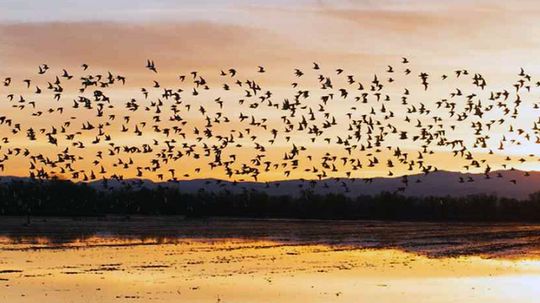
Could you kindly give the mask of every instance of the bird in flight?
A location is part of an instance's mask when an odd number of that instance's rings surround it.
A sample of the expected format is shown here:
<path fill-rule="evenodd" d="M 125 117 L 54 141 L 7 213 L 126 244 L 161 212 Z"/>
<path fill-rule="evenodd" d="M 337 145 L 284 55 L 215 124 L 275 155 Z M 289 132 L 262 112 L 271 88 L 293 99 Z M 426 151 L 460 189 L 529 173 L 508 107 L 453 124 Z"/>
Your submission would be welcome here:
<path fill-rule="evenodd" d="M 289 91 L 279 92 L 264 84 L 267 70 L 262 64 L 255 67 L 256 75 L 248 77 L 242 68 L 232 67 L 216 71 L 194 70 L 183 73 L 173 82 L 148 78 L 145 84 L 118 98 L 116 90 L 126 91 L 129 76 L 109 71 L 94 72 L 88 64 L 81 64 L 79 69 L 41 64 L 33 75 L 22 78 L 5 75 L 0 91 L 8 110 L 0 114 L 0 166 L 4 172 L 18 159 L 28 164 L 28 176 L 34 179 L 66 178 L 81 181 L 104 179 L 149 178 L 174 182 L 182 178 L 195 178 L 204 173 L 214 173 L 236 181 L 268 179 L 270 175 L 279 179 L 298 178 L 305 181 L 335 179 L 344 191 L 349 192 L 349 180 L 362 179 L 367 186 L 373 181 L 368 172 L 378 171 L 389 177 L 400 175 L 403 184 L 397 190 L 401 192 L 410 186 L 407 174 L 427 175 L 442 169 L 436 155 L 446 154 L 460 164 L 463 172 L 481 171 L 488 179 L 501 160 L 495 159 L 493 150 L 503 151 L 540 143 L 540 120 L 521 113 L 540 110 L 540 102 L 528 97 L 540 83 L 521 67 L 507 89 L 497 87 L 490 90 L 485 76 L 462 68 L 448 71 L 440 78 L 425 71 L 416 71 L 413 63 L 403 57 L 366 76 L 341 66 L 326 70 L 316 62 L 300 65 L 288 73 L 293 80 L 285 84 Z M 502 168 L 540 160 L 531 154 L 527 157 L 508 156 L 502 160 Z M 158 73 L 154 60 L 148 59 L 145 67 L 154 74 Z M 473 178 L 459 177 L 458 183 L 476 182 Z M 440 94 L 451 82 L 454 87 Z M 307 85 L 303 81 L 313 81 L 316 85 Z M 515 178 L 508 183 L 517 184 Z"/>

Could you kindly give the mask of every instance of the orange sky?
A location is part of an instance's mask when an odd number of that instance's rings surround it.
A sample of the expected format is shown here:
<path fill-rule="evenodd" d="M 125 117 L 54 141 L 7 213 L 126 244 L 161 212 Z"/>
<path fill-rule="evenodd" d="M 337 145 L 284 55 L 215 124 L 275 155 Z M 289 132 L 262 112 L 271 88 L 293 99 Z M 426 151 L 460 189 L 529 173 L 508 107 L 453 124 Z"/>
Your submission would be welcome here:
<path fill-rule="evenodd" d="M 321 73 L 335 75 L 334 70 L 339 68 L 365 82 L 370 81 L 375 73 L 383 77 L 388 64 L 401 69 L 401 56 L 409 58 L 414 75 L 408 78 L 395 75 L 396 83 L 387 85 L 398 103 L 404 86 L 413 92 L 411 104 L 434 107 L 436 101 L 446 97 L 456 87 L 471 87 L 468 79 L 454 79 L 450 82 L 439 82 L 441 73 L 452 74 L 454 70 L 465 68 L 486 77 L 490 90 L 511 89 L 521 66 L 535 79 L 540 71 L 540 31 L 537 18 L 539 9 L 534 1 L 523 1 L 518 4 L 505 1 L 367 1 L 300 1 L 293 5 L 283 1 L 176 2 L 172 1 L 95 1 L 91 4 L 60 1 L 30 4 L 25 1 L 6 1 L 0 16 L 0 78 L 12 77 L 17 84 L 8 88 L 0 87 L 2 98 L 10 93 L 23 94 L 38 101 L 37 111 L 60 106 L 49 98 L 31 95 L 34 88 L 26 89 L 21 81 L 30 78 L 42 88 L 65 68 L 78 76 L 82 76 L 81 63 L 88 63 L 92 72 L 106 74 L 108 70 L 128 77 L 128 85 L 109 90 L 120 118 L 126 112 L 122 105 L 132 97 L 142 99 L 140 87 L 150 88 L 154 79 L 166 86 L 181 88 L 176 76 L 196 70 L 208 80 L 212 89 L 196 97 L 186 96 L 187 102 L 195 105 L 193 111 L 182 113 L 194 126 L 202 127 L 204 120 L 195 110 L 202 103 L 213 113 L 220 111 L 236 119 L 240 111 L 269 118 L 269 129 L 282 127 L 281 112 L 263 108 L 251 110 L 236 104 L 244 91 L 226 93 L 220 89 L 224 80 L 219 75 L 220 70 L 235 67 L 243 79 L 255 79 L 275 94 L 274 100 L 279 103 L 296 92 L 289 86 L 293 80 L 313 90 L 314 100 L 324 92 L 317 91 L 316 72 L 310 71 L 313 60 L 321 64 Z M 75 86 L 67 85 L 61 104 L 66 108 L 65 114 L 49 114 L 32 118 L 30 109 L 16 110 L 8 100 L 1 103 L 2 113 L 21 123 L 24 129 L 58 127 L 71 116 L 75 117 L 73 132 L 85 121 L 102 124 L 106 119 L 97 119 L 94 112 L 68 109 L 77 93 Z M 267 144 L 267 158 L 277 162 L 291 146 L 291 142 L 308 147 L 313 157 L 318 159 L 325 151 L 342 157 L 346 155 L 341 146 L 322 142 L 310 143 L 305 134 L 296 133 L 288 143 L 282 138 L 271 146 Z M 485 149 L 478 149 L 476 154 L 496 168 L 508 153 L 514 165 L 520 157 L 527 157 L 527 162 L 515 167 L 538 170 L 538 159 L 525 156 L 540 152 L 535 144 L 524 142 L 521 146 L 508 146 L 501 154 L 488 157 Z M 42 135 L 38 141 L 29 143 L 24 131 L 14 136 L 4 125 L 0 130 L 0 137 L 11 137 L 10 143 L 3 146 L 0 153 L 14 147 L 30 148 L 39 153 L 54 155 L 73 143 L 63 139 L 57 148 L 50 145 Z M 188 178 L 210 177 L 225 178 L 223 169 L 210 170 L 204 161 L 184 159 L 169 166 L 190 174 Z M 540 97 L 534 90 L 526 96 L 520 117 L 512 126 L 529 130 L 538 115 L 531 107 Z M 78 169 L 92 170 L 95 151 L 106 149 L 106 143 L 90 146 L 95 133 L 85 131 L 81 136 L 87 148 L 76 153 L 86 158 L 77 165 Z M 114 143 L 138 145 L 151 142 L 155 136 L 149 131 L 142 137 L 120 132 L 121 122 L 118 117 L 111 130 Z M 438 151 L 429 161 L 440 169 L 464 170 L 465 161 L 457 161 L 445 151 Z M 379 103 L 360 105 L 350 102 L 346 105 L 332 104 L 328 108 L 337 119 L 344 119 L 354 105 L 358 116 Z M 28 159 L 14 157 L 5 164 L 4 175 L 28 175 Z M 308 170 L 320 163 L 305 160 L 290 178 L 315 177 Z M 135 177 L 135 167 L 123 171 L 111 164 L 119 158 L 110 156 L 101 163 L 109 171 Z M 388 171 L 383 162 L 382 166 L 356 171 L 353 176 L 387 176 Z M 424 71 L 433 75 L 432 88 L 424 93 L 415 76 Z M 388 106 L 395 111 L 396 119 L 389 121 L 397 127 L 408 129 L 402 121 L 406 114 L 403 107 L 397 104 Z M 447 136 L 472 140 L 469 122 Z M 499 139 L 507 130 L 508 124 L 492 130 L 493 140 L 490 145 L 495 151 Z M 225 155 L 236 153 L 248 160 L 255 156 L 253 148 L 230 149 Z M 420 146 L 390 139 L 387 144 L 415 152 Z M 158 64 L 159 74 L 155 76 L 143 67 L 149 57 Z M 220 126 L 215 133 L 227 134 L 231 128 L 240 130 L 246 126 L 234 121 L 230 126 Z M 261 180 L 284 179 L 282 170 L 260 175 Z M 42 62 L 51 66 L 51 73 L 38 77 L 37 68 Z M 150 156 L 121 155 L 122 160 L 132 157 L 143 167 Z M 310 78 L 294 79 L 294 67 L 311 73 Z M 219 96 L 228 102 L 222 111 L 211 101 Z M 141 112 L 135 113 L 139 121 L 150 120 L 152 114 Z M 409 173 L 404 166 L 393 169 L 395 175 Z M 342 133 L 343 128 L 328 130 L 332 138 Z M 355 154 L 366 163 L 369 151 Z M 257 74 L 257 65 L 264 65 L 268 73 Z M 328 176 L 344 176 L 345 168 Z M 268 133 L 260 131 L 256 135 L 267 140 Z M 335 82 L 344 87 L 346 81 L 335 78 Z M 143 177 L 155 179 L 155 174 L 145 173 Z M 201 168 L 201 174 L 193 174 L 193 168 Z M 448 127 L 453 121 L 445 120 L 443 124 Z M 382 153 L 381 160 L 392 155 Z M 484 92 L 483 99 L 489 98 L 489 92 Z"/>

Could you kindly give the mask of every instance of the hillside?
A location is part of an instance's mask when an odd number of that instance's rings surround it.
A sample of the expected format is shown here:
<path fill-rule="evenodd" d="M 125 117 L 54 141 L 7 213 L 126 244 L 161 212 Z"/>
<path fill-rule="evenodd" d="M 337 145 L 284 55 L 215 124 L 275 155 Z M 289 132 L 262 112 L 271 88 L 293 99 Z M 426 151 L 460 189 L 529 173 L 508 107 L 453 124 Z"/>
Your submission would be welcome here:
<path fill-rule="evenodd" d="M 540 190 L 540 172 L 529 172 L 529 176 L 525 176 L 525 171 L 512 170 L 514 171 L 496 171 L 489 174 L 489 180 L 484 174 L 466 174 L 454 172 L 442 171 L 431 173 L 427 175 L 413 175 L 408 177 L 409 186 L 404 186 L 402 177 L 388 178 L 375 178 L 368 184 L 361 179 L 330 179 L 312 182 L 299 180 L 276 181 L 267 183 L 247 182 L 239 182 L 235 184 L 229 181 L 208 179 L 184 180 L 172 182 L 155 183 L 151 181 L 130 179 L 121 182 L 113 180 L 107 181 L 107 186 L 117 188 L 128 184 L 150 188 L 161 186 L 177 188 L 183 192 L 190 193 L 196 192 L 202 189 L 210 192 L 214 192 L 226 189 L 233 192 L 248 190 L 264 191 L 270 195 L 289 195 L 296 196 L 305 189 L 311 189 L 317 194 L 336 193 L 345 193 L 350 196 L 373 195 L 386 191 L 395 191 L 402 187 L 402 194 L 408 196 L 417 196 L 421 197 L 430 196 L 463 196 L 477 194 L 493 194 L 503 197 L 522 199 L 527 198 L 529 194 Z M 103 189 L 104 185 L 103 181 L 97 181 L 90 184 L 95 188 Z M 460 177 L 464 182 L 460 184 Z M 510 182 L 515 179 L 515 184 Z M 503 177 L 497 177 L 499 173 Z"/>

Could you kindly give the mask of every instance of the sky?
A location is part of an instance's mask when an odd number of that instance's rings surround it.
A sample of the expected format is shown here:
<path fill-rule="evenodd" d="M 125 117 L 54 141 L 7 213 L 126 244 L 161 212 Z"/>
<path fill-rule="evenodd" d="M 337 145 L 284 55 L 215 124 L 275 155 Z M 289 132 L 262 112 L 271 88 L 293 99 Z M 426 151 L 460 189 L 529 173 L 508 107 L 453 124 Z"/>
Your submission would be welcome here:
<path fill-rule="evenodd" d="M 174 68 L 181 68 L 187 61 L 195 66 L 215 67 L 220 63 L 252 64 L 259 62 L 295 64 L 299 58 L 314 58 L 333 64 L 377 60 L 384 67 L 388 58 L 406 56 L 426 64 L 440 66 L 465 64 L 471 68 L 476 67 L 497 72 L 514 71 L 518 65 L 537 69 L 538 63 L 532 55 L 540 45 L 535 24 L 538 9 L 534 2 L 519 1 L 509 4 L 505 1 L 391 1 L 295 1 L 294 5 L 286 1 L 52 1 L 0 1 L 2 8 L 0 15 L 3 60 L 10 61 L 47 60 L 69 63 L 92 60 L 109 68 L 111 61 L 124 68 L 139 66 L 137 59 L 160 55 L 160 60 L 175 62 Z M 93 48 L 90 53 L 86 48 L 98 44 L 107 47 Z"/>
<path fill-rule="evenodd" d="M 260 81 L 280 95 L 289 89 L 295 68 L 308 69 L 317 61 L 326 72 L 342 68 L 360 78 L 371 79 L 374 73 L 383 74 L 388 65 L 399 65 L 402 57 L 407 57 L 416 70 L 438 75 L 465 68 L 480 73 L 487 78 L 492 89 L 509 88 L 522 67 L 533 76 L 540 72 L 540 29 L 537 18 L 540 8 L 535 1 L 421 1 L 417 0 L 371 1 L 254 1 L 67 1 L 40 1 L 0 0 L 0 78 L 11 77 L 18 80 L 35 76 L 38 65 L 46 63 L 54 70 L 78 70 L 83 62 L 89 64 L 93 70 L 105 73 L 110 70 L 129 76 L 128 85 L 115 92 L 118 102 L 123 102 L 142 86 L 151 85 L 153 78 L 144 67 L 147 58 L 155 60 L 160 72 L 156 76 L 160 83 L 173 85 L 178 75 L 197 70 L 213 84 L 220 85 L 219 71 L 234 67 L 247 77 L 260 76 Z M 15 110 L 4 102 L 5 110 L 24 124 L 46 127 L 51 125 L 51 119 L 34 117 Z M 540 152 L 536 146 L 528 144 L 506 150 L 496 157 L 521 156 Z M 434 89 L 427 93 L 419 92 L 419 101 L 432 106 L 441 91 L 454 88 L 434 83 Z M 26 175 L 28 170 L 27 161 L 13 159 L 2 174 Z M 433 155 L 443 169 L 462 170 L 463 163 L 454 161 L 450 154 Z M 40 141 L 32 143 L 33 148 L 54 154 L 59 151 Z M 366 176 L 386 176 L 387 168 L 366 169 Z M 332 150 L 338 153 L 339 146 L 312 146 L 314 154 Z M 200 177 L 224 177 L 223 173 L 203 168 Z M 522 117 L 524 129 L 537 117 L 531 110 Z M 284 143 L 271 148 L 277 158 L 291 145 Z M 525 169 L 539 169 L 538 165 L 531 161 L 517 167 Z M 270 173 L 262 178 L 266 180 L 281 179 L 283 175 Z M 258 64 L 268 70 L 264 77 L 256 74 Z M 225 111 L 236 115 L 238 107 L 230 106 Z M 343 115 L 347 110 L 336 107 L 333 112 Z M 190 162 L 179 165 L 192 168 L 200 165 Z M 120 133 L 117 140 L 139 140 L 129 136 L 122 138 Z M 301 177 L 308 175 L 296 171 L 292 176 Z M 30 144 L 21 139 L 10 144 Z M 44 100 L 43 107 L 51 106 L 50 100 Z M 270 123 L 280 124 L 278 115 Z M 92 122 L 94 117 L 78 117 Z M 306 138 L 297 137 L 298 142 L 305 143 Z M 471 130 L 463 128 L 460 134 L 466 134 Z M 250 150 L 237 152 L 250 156 Z M 124 172 L 133 177 L 134 169 Z M 88 163 L 82 168 L 89 169 L 93 164 Z M 504 163 L 498 157 L 493 163 Z M 5 95 L 7 91 L 0 89 L 0 94 Z M 407 171 L 398 169 L 398 175 Z M 317 86 L 317 82 L 304 84 Z M 530 98 L 538 98 L 533 92 Z M 95 153 L 89 148 L 86 153 Z"/>

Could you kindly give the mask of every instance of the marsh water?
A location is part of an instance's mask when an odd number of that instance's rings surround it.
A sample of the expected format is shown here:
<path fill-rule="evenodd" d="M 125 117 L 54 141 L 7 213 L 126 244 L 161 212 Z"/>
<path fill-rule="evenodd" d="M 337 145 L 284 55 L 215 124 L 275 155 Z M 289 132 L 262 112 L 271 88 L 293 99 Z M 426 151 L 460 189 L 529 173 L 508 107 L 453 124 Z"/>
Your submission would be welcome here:
<path fill-rule="evenodd" d="M 35 218 L 27 225 L 26 218 L 2 217 L 0 223 L 0 302 L 289 302 L 418 302 L 537 302 L 540 290 L 540 225 L 508 223 L 429 223 L 407 222 L 267 220 L 227 219 L 188 219 L 176 217 Z"/>

